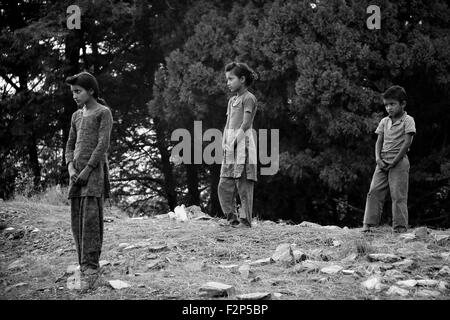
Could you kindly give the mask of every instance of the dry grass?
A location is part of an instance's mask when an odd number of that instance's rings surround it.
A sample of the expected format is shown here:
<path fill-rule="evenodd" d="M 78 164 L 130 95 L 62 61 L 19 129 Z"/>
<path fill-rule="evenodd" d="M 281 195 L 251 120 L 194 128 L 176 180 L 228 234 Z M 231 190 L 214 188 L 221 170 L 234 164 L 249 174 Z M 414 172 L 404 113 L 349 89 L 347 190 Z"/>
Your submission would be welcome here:
<path fill-rule="evenodd" d="M 33 226 L 42 230 L 36 234 L 27 234 L 21 240 L 8 240 L 0 234 L 1 261 L 0 278 L 0 298 L 8 299 L 203 299 L 199 294 L 199 287 L 210 280 L 234 285 L 237 293 L 263 292 L 282 293 L 282 300 L 301 299 L 391 299 L 384 294 L 365 291 L 359 284 L 376 270 L 377 264 L 367 262 L 366 255 L 373 252 L 395 252 L 399 249 L 408 248 L 418 253 L 416 259 L 426 267 L 435 262 L 428 256 L 421 261 L 420 252 L 425 248 L 417 244 L 404 244 L 386 228 L 374 235 L 364 236 L 356 229 L 346 230 L 332 230 L 286 225 L 260 221 L 254 228 L 246 230 L 220 227 L 217 218 L 209 221 L 189 221 L 185 223 L 153 218 L 138 220 L 131 219 L 115 208 L 106 208 L 105 216 L 115 217 L 113 223 L 105 223 L 105 238 L 101 259 L 110 261 L 113 265 L 105 268 L 105 280 L 119 279 L 132 284 L 131 288 L 118 291 L 103 287 L 85 294 L 65 290 L 65 282 L 55 283 L 56 279 L 62 276 L 68 265 L 76 263 L 76 255 L 70 229 L 70 211 L 68 206 L 55 206 L 41 203 L 17 202 L 0 203 L 0 211 L 9 225 L 14 227 Z M 363 276 L 328 275 L 317 272 L 297 272 L 296 266 L 287 266 L 277 263 L 251 268 L 255 276 L 244 280 L 239 273 L 221 269 L 219 265 L 242 264 L 271 256 L 280 243 L 295 244 L 320 266 L 336 264 L 359 271 Z M 165 263 L 161 270 L 148 270 L 147 265 L 153 261 L 148 246 L 162 244 L 169 244 L 169 250 L 154 254 Z M 29 265 L 22 271 L 12 272 L 7 270 L 7 266 L 19 257 Z M 122 252 L 118 248 L 120 243 L 138 244 L 143 242 L 148 245 Z M 27 286 L 5 292 L 6 288 L 20 282 L 27 282 Z M 420 269 L 410 276 L 418 274 L 430 276 Z M 341 242 L 339 246 L 333 246 L 333 240 Z M 445 299 L 450 296 L 448 292 L 441 297 Z M 251 281 L 257 276 L 259 281 Z M 416 298 L 413 294 L 407 298 Z"/>

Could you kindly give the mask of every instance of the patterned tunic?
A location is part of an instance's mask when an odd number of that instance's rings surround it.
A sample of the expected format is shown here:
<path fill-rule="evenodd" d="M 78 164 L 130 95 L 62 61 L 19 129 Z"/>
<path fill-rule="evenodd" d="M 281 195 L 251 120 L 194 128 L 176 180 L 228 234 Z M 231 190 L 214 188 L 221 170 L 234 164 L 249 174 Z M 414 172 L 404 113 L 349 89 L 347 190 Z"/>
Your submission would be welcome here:
<path fill-rule="evenodd" d="M 90 115 L 84 116 L 81 109 L 73 113 L 71 121 L 71 126 L 68 140 L 66 146 L 66 164 L 72 161 L 75 169 L 78 175 L 88 164 L 93 169 L 88 179 L 87 185 L 81 187 L 73 185 L 71 180 L 69 187 L 69 198 L 91 196 L 108 198 L 110 190 L 109 179 L 109 169 L 107 155 L 110 143 L 110 137 L 113 121 L 112 115 L 109 108 L 103 106 Z"/>
<path fill-rule="evenodd" d="M 256 97 L 248 91 L 245 91 L 242 95 L 238 96 L 239 95 L 234 96 L 229 99 L 227 110 L 227 120 L 224 132 L 224 141 L 227 145 L 231 144 L 237 132 L 236 130 L 240 128 L 242 124 L 245 112 L 251 112 L 251 125 L 245 136 L 245 149 L 237 147 L 236 155 L 232 152 L 226 152 L 222 162 L 220 177 L 233 178 L 240 178 L 245 169 L 246 178 L 249 180 L 257 181 L 257 170 L 255 137 L 252 133 L 253 125 L 253 121 L 257 110 Z"/>

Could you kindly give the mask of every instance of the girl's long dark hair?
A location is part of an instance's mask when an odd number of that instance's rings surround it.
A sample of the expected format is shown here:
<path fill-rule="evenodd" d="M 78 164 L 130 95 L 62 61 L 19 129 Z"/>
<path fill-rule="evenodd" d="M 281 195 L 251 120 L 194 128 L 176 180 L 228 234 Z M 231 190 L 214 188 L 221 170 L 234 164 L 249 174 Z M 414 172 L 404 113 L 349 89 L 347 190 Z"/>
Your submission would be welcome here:
<path fill-rule="evenodd" d="M 93 96 L 97 101 L 98 102 L 106 106 L 107 106 L 107 104 L 105 100 L 100 97 L 99 96 L 99 87 L 98 83 L 96 79 L 91 73 L 84 71 L 75 75 L 67 77 L 66 82 L 67 84 L 72 85 L 76 85 L 80 86 L 86 90 L 93 90 Z"/>

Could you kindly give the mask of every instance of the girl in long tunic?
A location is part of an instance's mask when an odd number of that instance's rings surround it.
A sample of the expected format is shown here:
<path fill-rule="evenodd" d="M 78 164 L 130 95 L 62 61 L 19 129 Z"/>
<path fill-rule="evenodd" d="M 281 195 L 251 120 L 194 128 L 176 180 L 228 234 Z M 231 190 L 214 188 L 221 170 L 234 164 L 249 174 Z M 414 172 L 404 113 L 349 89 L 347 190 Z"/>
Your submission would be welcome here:
<path fill-rule="evenodd" d="M 87 289 L 93 285 L 99 274 L 99 261 L 103 239 L 103 207 L 104 199 L 109 197 L 109 175 L 107 153 L 110 143 L 110 137 L 113 121 L 111 111 L 99 97 L 99 86 L 94 76 L 87 72 L 83 72 L 67 78 L 66 82 L 70 85 L 73 97 L 80 109 L 73 113 L 69 136 L 66 146 L 66 162 L 70 176 L 69 193 L 68 197 L 71 202 L 71 223 L 77 251 L 82 280 L 81 285 Z"/>
<path fill-rule="evenodd" d="M 224 156 L 221 168 L 220 177 L 218 188 L 218 194 L 220 205 L 229 225 L 237 227 L 251 227 L 253 203 L 253 195 L 254 183 L 257 179 L 256 146 L 252 129 L 253 125 L 253 121 L 257 110 L 256 97 L 247 89 L 253 82 L 256 78 L 256 73 L 244 63 L 233 62 L 225 66 L 225 73 L 228 87 L 235 95 L 229 99 L 227 110 L 227 119 L 224 131 L 222 145 L 223 143 Z M 241 208 L 239 211 L 239 218 L 236 216 L 235 197 L 238 193 L 241 203 Z"/>

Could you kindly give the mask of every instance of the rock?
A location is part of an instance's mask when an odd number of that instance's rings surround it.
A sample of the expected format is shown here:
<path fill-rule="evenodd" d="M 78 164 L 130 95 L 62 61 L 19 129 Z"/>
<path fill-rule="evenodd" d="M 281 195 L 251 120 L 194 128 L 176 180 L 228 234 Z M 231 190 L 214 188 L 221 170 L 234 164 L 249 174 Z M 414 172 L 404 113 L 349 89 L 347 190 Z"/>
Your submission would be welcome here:
<path fill-rule="evenodd" d="M 139 248 L 139 246 L 135 245 L 130 245 L 128 246 L 124 248 L 123 247 L 123 251 L 128 251 Z"/>
<path fill-rule="evenodd" d="M 110 280 L 108 282 L 111 287 L 116 290 L 119 290 L 131 287 L 131 285 L 126 282 L 119 280 Z"/>
<path fill-rule="evenodd" d="M 358 254 L 354 253 L 355 254 L 351 254 L 340 261 L 343 263 L 349 263 L 353 262 L 357 260 Z"/>
<path fill-rule="evenodd" d="M 404 241 L 405 243 L 409 242 L 414 241 L 417 239 L 416 235 L 412 233 L 404 233 L 399 235 L 399 239 L 405 240 Z"/>
<path fill-rule="evenodd" d="M 237 272 L 239 268 L 239 265 L 235 264 L 231 265 L 218 265 L 217 267 L 224 270 L 228 270 L 232 272 Z"/>
<path fill-rule="evenodd" d="M 184 222 L 188 221 L 188 218 L 186 210 L 184 203 L 183 205 L 175 207 L 174 212 L 173 216 L 172 214 L 172 219 L 173 219 L 177 221 Z M 170 214 L 169 212 L 169 216 L 171 216 Z"/>
<path fill-rule="evenodd" d="M 395 270 L 390 270 L 386 271 L 385 276 L 391 278 L 395 280 L 397 279 L 401 279 L 405 278 L 405 275 L 400 272 L 399 271 L 394 269 Z"/>
<path fill-rule="evenodd" d="M 80 276 L 80 272 L 77 271 L 71 276 L 67 279 L 67 289 L 72 290 L 81 290 L 82 288 L 81 280 Z"/>
<path fill-rule="evenodd" d="M 338 247 L 342 245 L 342 242 L 338 240 L 334 240 L 332 241 L 333 247 Z"/>
<path fill-rule="evenodd" d="M 343 270 L 343 267 L 342 267 L 338 265 L 330 265 L 332 266 L 325 267 L 320 270 L 320 272 L 327 274 L 336 274 Z"/>
<path fill-rule="evenodd" d="M 441 255 L 442 259 L 447 260 L 449 260 L 450 262 L 450 252 L 442 252 Z"/>
<path fill-rule="evenodd" d="M 110 217 L 104 217 L 103 221 L 106 223 L 109 223 L 114 222 L 114 218 Z"/>
<path fill-rule="evenodd" d="M 296 263 L 303 261 L 307 259 L 307 256 L 303 251 L 299 250 L 293 250 L 293 255 Z"/>
<path fill-rule="evenodd" d="M 450 244 L 450 235 L 435 235 L 434 237 L 437 244 L 441 246 L 446 246 Z"/>
<path fill-rule="evenodd" d="M 196 221 L 203 220 L 213 220 L 213 217 L 206 215 L 202 216 L 201 216 L 194 218 L 192 219 Z"/>
<path fill-rule="evenodd" d="M 400 248 L 396 250 L 396 253 L 400 256 L 405 258 L 408 257 L 416 255 L 414 254 L 416 253 L 412 250 L 407 248 Z"/>
<path fill-rule="evenodd" d="M 145 218 L 143 217 L 132 217 L 131 220 L 142 220 Z"/>
<path fill-rule="evenodd" d="M 206 214 L 202 212 L 200 207 L 195 205 L 194 205 L 187 207 L 185 210 L 189 219 L 196 219 L 207 216 L 206 215 Z"/>
<path fill-rule="evenodd" d="M 321 228 L 322 226 L 318 224 L 306 221 L 303 221 L 303 222 L 299 224 L 299 226 L 304 227 L 312 227 Z"/>
<path fill-rule="evenodd" d="M 360 284 L 366 289 L 370 290 L 374 290 L 378 291 L 382 289 L 383 287 L 383 286 L 379 278 L 377 277 L 372 277 Z"/>
<path fill-rule="evenodd" d="M 10 264 L 7 268 L 7 270 L 13 271 L 15 270 L 19 270 L 25 268 L 27 265 L 23 260 L 19 259 Z"/>
<path fill-rule="evenodd" d="M 272 294 L 273 297 L 278 299 L 282 297 L 282 294 L 278 292 L 276 292 Z"/>
<path fill-rule="evenodd" d="M 16 229 L 12 227 L 8 227 L 4 229 L 5 234 L 12 234 L 15 230 Z"/>
<path fill-rule="evenodd" d="M 429 290 L 425 289 L 422 289 L 417 292 L 417 294 L 418 296 L 423 297 L 436 297 L 440 296 L 440 292 L 438 291 Z"/>
<path fill-rule="evenodd" d="M 379 261 L 387 263 L 392 263 L 401 260 L 401 258 L 393 254 L 385 254 L 381 253 L 379 254 L 370 254 L 368 255 L 369 261 Z"/>
<path fill-rule="evenodd" d="M 260 259 L 249 263 L 250 266 L 262 266 L 267 265 L 272 263 L 272 259 L 270 258 L 262 258 L 264 259 Z"/>
<path fill-rule="evenodd" d="M 316 262 L 310 260 L 307 260 L 303 261 L 298 265 L 295 266 L 291 272 L 293 273 L 297 273 L 304 272 L 310 273 L 319 271 L 320 267 L 320 265 Z"/>
<path fill-rule="evenodd" d="M 405 259 L 405 260 L 393 263 L 393 267 L 396 268 L 409 269 L 413 269 L 418 265 L 411 259 Z"/>
<path fill-rule="evenodd" d="M 241 276 L 242 277 L 246 279 L 250 277 L 252 274 L 251 269 L 250 271 L 250 266 L 247 264 L 245 264 L 240 267 L 239 268 L 238 270 Z"/>
<path fill-rule="evenodd" d="M 332 225 L 326 225 L 328 226 L 324 226 L 321 228 L 333 231 L 338 231 L 343 230 L 340 227 Z"/>
<path fill-rule="evenodd" d="M 276 262 L 280 260 L 281 258 L 282 257 L 286 255 L 290 255 L 292 251 L 291 246 L 290 244 L 284 243 L 286 244 L 282 244 L 278 245 L 276 249 L 271 258 L 274 262 Z"/>
<path fill-rule="evenodd" d="M 169 214 L 159 214 L 152 216 L 156 219 L 160 219 L 169 218 Z M 169 212 L 173 214 L 175 213 L 171 212 Z"/>
<path fill-rule="evenodd" d="M 166 264 L 167 263 L 160 259 L 158 259 L 146 265 L 147 269 L 148 270 L 157 270 L 165 268 Z"/>
<path fill-rule="evenodd" d="M 408 288 L 412 288 L 416 286 L 417 285 L 417 281 L 412 279 L 408 279 L 410 280 L 397 281 L 399 282 L 395 283 L 399 286 Z"/>
<path fill-rule="evenodd" d="M 112 264 L 108 261 L 106 260 L 103 260 L 99 261 L 99 264 L 100 268 L 111 265 Z"/>
<path fill-rule="evenodd" d="M 118 251 L 120 252 L 124 250 L 124 248 L 128 247 L 131 245 L 128 243 L 120 243 L 118 246 Z"/>
<path fill-rule="evenodd" d="M 271 298 L 271 293 L 269 292 L 257 292 L 255 293 L 251 293 L 238 295 L 236 296 L 237 300 L 267 300 Z"/>
<path fill-rule="evenodd" d="M 437 280 L 425 279 L 421 279 L 423 280 L 417 280 L 417 285 L 422 286 L 437 286 L 439 285 L 439 281 Z"/>
<path fill-rule="evenodd" d="M 344 275 L 356 275 L 356 271 L 354 270 L 343 269 L 342 272 Z"/>
<path fill-rule="evenodd" d="M 78 265 L 69 265 L 66 270 L 66 274 L 73 274 L 78 271 L 80 270 L 80 266 Z"/>
<path fill-rule="evenodd" d="M 396 286 L 391 286 L 387 292 L 387 295 L 398 295 L 404 297 L 408 295 L 409 293 L 409 291 L 405 289 L 400 288 Z"/>
<path fill-rule="evenodd" d="M 5 289 L 5 293 L 6 293 L 14 289 L 26 286 L 28 286 L 28 283 L 22 282 L 20 283 L 18 283 L 8 287 Z"/>
<path fill-rule="evenodd" d="M 440 290 L 446 290 L 448 287 L 448 282 L 444 281 L 440 281 L 438 286 Z"/>
<path fill-rule="evenodd" d="M 253 283 L 257 282 L 261 280 L 261 277 L 259 276 L 257 276 L 253 278 L 249 281 L 252 283 Z"/>
<path fill-rule="evenodd" d="M 427 238 L 429 233 L 427 227 L 420 227 L 414 230 L 414 235 L 419 239 L 423 240 Z"/>
<path fill-rule="evenodd" d="M 35 228 L 30 232 L 34 234 L 35 233 L 41 232 L 40 231 L 40 229 L 36 228 Z"/>
<path fill-rule="evenodd" d="M 160 252 L 167 250 L 168 250 L 168 246 L 166 245 L 160 245 L 156 246 L 153 246 L 148 248 L 149 252 L 155 253 Z"/>
<path fill-rule="evenodd" d="M 196 261 L 189 263 L 185 264 L 184 268 L 188 271 L 193 272 L 198 272 L 202 271 L 206 267 L 204 262 L 202 261 Z"/>
<path fill-rule="evenodd" d="M 235 288 L 233 286 L 217 282 L 209 282 L 200 287 L 199 292 L 200 290 L 200 295 L 208 297 L 228 297 L 232 296 L 235 292 Z"/>
<path fill-rule="evenodd" d="M 438 274 L 444 276 L 450 276 L 450 267 L 446 266 L 444 266 L 439 270 Z"/>

